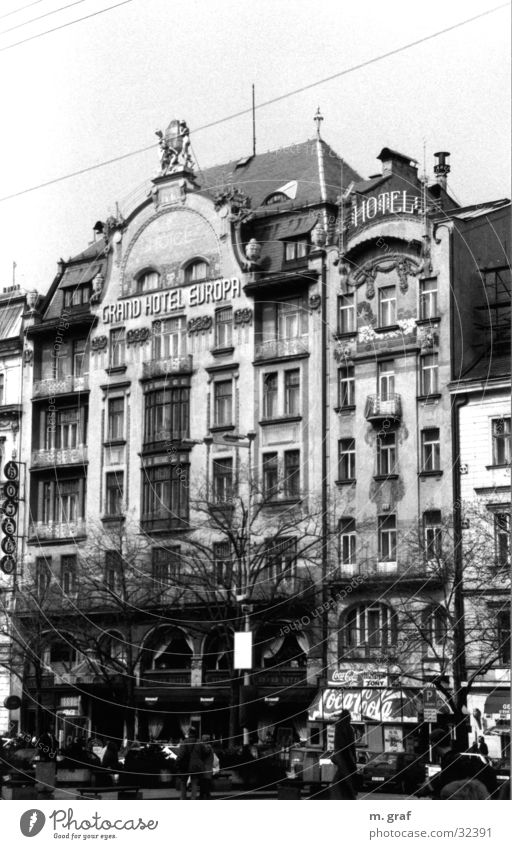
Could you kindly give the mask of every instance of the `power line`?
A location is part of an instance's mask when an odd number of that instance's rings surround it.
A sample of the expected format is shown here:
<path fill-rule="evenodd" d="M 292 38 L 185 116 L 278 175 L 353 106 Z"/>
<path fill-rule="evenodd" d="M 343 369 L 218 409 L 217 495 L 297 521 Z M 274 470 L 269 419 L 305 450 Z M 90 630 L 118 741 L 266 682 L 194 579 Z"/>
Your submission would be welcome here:
<path fill-rule="evenodd" d="M 2 19 L 13 15 L 14 14 L 18 13 L 34 5 L 36 5 L 43 1 L 41 0 L 32 0 L 34 1 L 30 3 L 17 9 L 11 11 L 2 15 L 0 15 L 0 19 Z"/>
<path fill-rule="evenodd" d="M 111 6 L 97 11 L 81 18 L 76 19 L 51 29 L 24 39 L 20 41 L 7 46 L 0 48 L 0 52 L 5 51 L 48 34 L 59 30 L 101 14 L 107 11 L 114 9 L 132 2 L 132 0 L 121 0 L 123 1 Z"/>
<path fill-rule="evenodd" d="M 509 3 L 503 3 L 498 6 L 417 40 L 348 68 L 317 81 L 306 85 L 256 105 L 255 109 L 261 109 L 320 85 L 346 75 L 433 39 L 495 12 L 510 5 Z M 156 145 L 152 144 L 144 147 L 80 169 L 0 198 L 0 203 L 37 190 L 115 163 L 155 148 Z M 221 124 L 252 112 L 253 106 L 195 128 L 192 132 L 196 134 L 204 130 Z M 132 0 L 126 0 L 116 5 L 123 5 Z"/>
<path fill-rule="evenodd" d="M 58 9 L 53 10 L 36 17 L 27 21 L 18 24 L 14 26 L 0 32 L 0 35 L 3 35 L 16 29 L 27 25 L 59 12 L 72 7 L 86 1 L 84 0 L 75 0 L 75 2 L 69 4 Z"/>

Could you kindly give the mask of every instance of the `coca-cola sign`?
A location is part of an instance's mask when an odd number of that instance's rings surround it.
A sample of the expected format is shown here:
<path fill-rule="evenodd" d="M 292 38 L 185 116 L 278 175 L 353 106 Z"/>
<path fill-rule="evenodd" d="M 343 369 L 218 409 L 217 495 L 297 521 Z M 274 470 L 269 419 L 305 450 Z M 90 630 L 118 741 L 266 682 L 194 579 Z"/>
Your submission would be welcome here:
<path fill-rule="evenodd" d="M 328 669 L 328 683 L 338 687 L 355 687 L 366 688 L 383 687 L 387 686 L 388 681 L 387 670 L 369 665 L 365 668 L 345 667 L 337 667 Z"/>
<path fill-rule="evenodd" d="M 350 712 L 352 721 L 369 721 L 418 722 L 418 716 L 417 695 L 411 692 L 400 689 L 392 689 L 358 688 L 350 689 L 328 688 L 319 693 L 309 711 L 309 718 L 312 721 L 318 720 L 333 721 L 344 709 Z"/>

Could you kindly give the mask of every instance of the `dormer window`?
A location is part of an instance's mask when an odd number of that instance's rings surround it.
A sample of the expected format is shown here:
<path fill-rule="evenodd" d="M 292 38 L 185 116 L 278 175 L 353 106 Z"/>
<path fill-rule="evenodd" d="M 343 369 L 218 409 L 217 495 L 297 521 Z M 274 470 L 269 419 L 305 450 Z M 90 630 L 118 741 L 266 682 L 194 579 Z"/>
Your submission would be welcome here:
<path fill-rule="evenodd" d="M 64 290 L 64 307 L 65 309 L 85 307 L 89 304 L 91 293 L 91 286 L 89 284 L 69 288 Z"/>
<path fill-rule="evenodd" d="M 282 192 L 275 192 L 271 194 L 264 200 L 263 205 L 268 206 L 279 204 L 289 201 L 291 199 L 287 195 Z"/>
<path fill-rule="evenodd" d="M 307 238 L 300 238 L 294 240 L 285 242 L 285 261 L 286 263 L 299 261 L 304 259 L 308 256 L 309 244 Z"/>
<path fill-rule="evenodd" d="M 160 276 L 156 270 L 147 270 L 138 276 L 136 282 L 136 292 L 139 294 L 160 288 Z"/>
<path fill-rule="evenodd" d="M 185 269 L 185 283 L 192 283 L 204 280 L 209 277 L 209 263 L 202 259 L 198 259 L 190 262 Z"/>

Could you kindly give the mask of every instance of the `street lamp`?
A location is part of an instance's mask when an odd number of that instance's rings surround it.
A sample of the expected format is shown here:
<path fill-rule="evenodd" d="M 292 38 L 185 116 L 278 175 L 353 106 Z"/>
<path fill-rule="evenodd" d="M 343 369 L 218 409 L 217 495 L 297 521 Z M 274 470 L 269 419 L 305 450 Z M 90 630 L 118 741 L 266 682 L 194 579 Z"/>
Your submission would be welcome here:
<path fill-rule="evenodd" d="M 235 599 L 240 606 L 240 614 L 244 614 L 244 634 L 250 634 L 250 616 L 252 612 L 252 606 L 246 603 L 248 596 L 248 587 L 250 574 L 252 505 L 252 446 L 257 434 L 253 431 L 248 431 L 246 435 L 227 433 L 223 434 L 223 439 L 227 442 L 237 443 L 237 447 L 243 447 L 248 449 L 248 496 L 246 542 L 244 561 L 242 565 L 241 585 Z M 252 664 L 252 643 L 251 646 L 251 661 L 249 669 L 245 665 L 243 684 L 244 688 L 249 687 Z M 243 745 L 249 745 L 249 729 L 244 726 L 243 731 Z M 244 643 L 246 647 L 249 638 L 245 637 Z"/>

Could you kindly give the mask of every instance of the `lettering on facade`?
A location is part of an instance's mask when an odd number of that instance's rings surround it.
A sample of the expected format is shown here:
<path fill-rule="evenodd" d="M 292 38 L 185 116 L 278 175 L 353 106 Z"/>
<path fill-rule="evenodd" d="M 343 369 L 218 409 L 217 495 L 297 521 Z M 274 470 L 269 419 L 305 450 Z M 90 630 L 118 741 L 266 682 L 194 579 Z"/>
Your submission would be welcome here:
<path fill-rule="evenodd" d="M 395 190 L 390 192 L 383 192 L 377 195 L 366 198 L 359 203 L 355 204 L 352 209 L 352 226 L 356 227 L 366 223 L 379 216 L 405 213 L 418 215 L 423 213 L 422 198 L 418 195 L 411 195 L 404 191 Z"/>
<path fill-rule="evenodd" d="M 103 323 L 108 324 L 134 319 L 144 316 L 150 316 L 163 315 L 187 308 L 234 299 L 240 297 L 241 291 L 241 284 L 239 278 L 234 277 L 214 280 L 195 284 L 189 287 L 177 288 L 162 292 L 138 296 L 112 304 L 105 305 L 102 314 Z"/>

